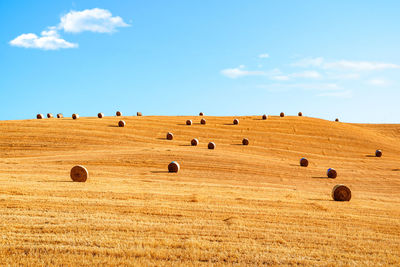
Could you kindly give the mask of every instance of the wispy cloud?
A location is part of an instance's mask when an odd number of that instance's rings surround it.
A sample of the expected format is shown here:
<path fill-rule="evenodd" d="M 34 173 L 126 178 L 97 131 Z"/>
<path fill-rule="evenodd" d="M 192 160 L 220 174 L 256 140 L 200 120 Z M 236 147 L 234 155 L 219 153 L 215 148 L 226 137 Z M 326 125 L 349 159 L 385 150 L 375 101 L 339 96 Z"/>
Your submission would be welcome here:
<path fill-rule="evenodd" d="M 315 71 L 303 71 L 305 72 L 300 72 L 291 74 L 290 76 L 296 78 L 310 78 L 314 79 L 321 78 L 322 76 L 319 72 Z"/>
<path fill-rule="evenodd" d="M 28 48 L 34 48 L 46 50 L 57 50 L 63 48 L 74 48 L 78 47 L 78 44 L 69 42 L 61 38 L 58 33 L 54 30 L 47 31 L 42 31 L 41 36 L 37 36 L 36 34 L 30 33 L 26 34 L 22 34 L 9 42 L 12 46 Z"/>
<path fill-rule="evenodd" d="M 347 98 L 351 98 L 352 96 L 352 91 L 348 90 L 346 91 L 330 92 L 326 92 L 318 94 L 318 96 L 325 97 L 332 97 Z"/>
<path fill-rule="evenodd" d="M 291 66 L 298 67 L 308 68 L 309 67 L 319 67 L 323 65 L 324 60 L 322 57 L 319 57 L 315 58 L 305 58 L 295 62 L 291 64 Z"/>
<path fill-rule="evenodd" d="M 264 58 L 268 58 L 271 56 L 267 53 L 263 53 L 263 54 L 258 55 L 258 57 L 264 59 Z"/>
<path fill-rule="evenodd" d="M 375 86 L 385 86 L 390 84 L 389 81 L 382 79 L 371 79 L 367 81 L 367 84 Z"/>
<path fill-rule="evenodd" d="M 234 79 L 241 77 L 250 76 L 261 76 L 266 75 L 266 72 L 262 71 L 253 71 L 245 70 L 243 65 L 240 66 L 236 68 L 230 68 L 221 70 L 221 74 L 227 77 Z"/>

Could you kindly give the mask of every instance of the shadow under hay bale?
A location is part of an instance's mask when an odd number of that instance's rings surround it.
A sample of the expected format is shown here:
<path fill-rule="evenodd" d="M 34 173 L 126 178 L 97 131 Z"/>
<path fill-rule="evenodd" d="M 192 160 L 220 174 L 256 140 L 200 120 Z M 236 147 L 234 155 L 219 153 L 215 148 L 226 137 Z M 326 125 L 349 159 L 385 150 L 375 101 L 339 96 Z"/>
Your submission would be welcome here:
<path fill-rule="evenodd" d="M 249 145 L 249 141 L 248 138 L 243 138 L 242 143 L 244 145 Z"/>
<path fill-rule="evenodd" d="M 209 142 L 208 145 L 208 149 L 215 149 L 216 145 L 214 142 Z"/>
<path fill-rule="evenodd" d="M 122 113 L 119 111 L 117 111 L 116 114 L 116 116 L 122 116 Z"/>
<path fill-rule="evenodd" d="M 238 125 L 239 124 L 239 120 L 238 119 L 234 119 L 233 122 L 234 125 Z"/>
<path fill-rule="evenodd" d="M 298 116 L 303 116 L 302 112 L 300 112 L 299 111 Z"/>
<path fill-rule="evenodd" d="M 173 161 L 168 165 L 168 171 L 173 173 L 177 173 L 180 169 L 180 165 L 177 163 L 179 162 Z"/>
<path fill-rule="evenodd" d="M 53 118 L 53 114 L 51 113 L 47 113 L 47 118 Z"/>
<path fill-rule="evenodd" d="M 118 126 L 121 127 L 125 127 L 126 125 L 125 121 L 121 120 L 118 122 Z"/>
<path fill-rule="evenodd" d="M 280 117 L 284 117 L 285 116 L 284 112 L 281 112 L 280 115 Z"/>
<path fill-rule="evenodd" d="M 63 118 L 63 114 L 62 113 L 58 113 L 57 116 L 57 118 Z"/>
<path fill-rule="evenodd" d="M 168 132 L 166 136 L 166 139 L 169 140 L 173 140 L 173 136 L 174 138 L 173 133 L 169 132 Z"/>
<path fill-rule="evenodd" d="M 327 171 L 327 174 L 328 178 L 332 178 L 333 179 L 337 177 L 337 173 L 335 169 L 331 168 L 330 167 Z"/>
<path fill-rule="evenodd" d="M 267 120 L 267 115 L 265 113 L 263 116 L 262 114 L 262 119 L 265 120 Z"/>
<path fill-rule="evenodd" d="M 88 170 L 83 166 L 79 165 L 72 167 L 70 174 L 71 179 L 75 182 L 86 182 L 89 176 Z"/>
<path fill-rule="evenodd" d="M 380 150 L 376 150 L 375 155 L 377 157 L 382 157 L 382 151 Z"/>
<path fill-rule="evenodd" d="M 142 116 L 142 112 L 137 112 L 137 116 Z"/>
<path fill-rule="evenodd" d="M 305 158 L 304 157 L 300 159 L 300 166 L 304 167 L 308 167 L 309 163 L 309 161 Z"/>
<path fill-rule="evenodd" d="M 104 114 L 103 113 L 99 113 L 97 114 L 98 118 L 103 118 L 104 116 Z"/>
<path fill-rule="evenodd" d="M 339 184 L 339 185 L 334 186 L 332 190 L 332 196 L 333 200 L 338 201 L 350 201 L 351 197 L 351 191 L 347 186 Z"/>
<path fill-rule="evenodd" d="M 186 123 L 186 125 L 192 125 L 192 120 L 187 120 Z"/>
<path fill-rule="evenodd" d="M 195 138 L 191 140 L 191 146 L 197 146 L 199 143 L 198 139 Z"/>
<path fill-rule="evenodd" d="M 37 114 L 36 118 L 39 119 L 43 119 L 43 114 Z"/>
<path fill-rule="evenodd" d="M 72 119 L 75 119 L 73 120 L 79 119 L 79 114 L 72 114 Z"/>
<path fill-rule="evenodd" d="M 206 123 L 206 121 L 203 117 L 200 122 L 200 124 L 205 125 Z"/>

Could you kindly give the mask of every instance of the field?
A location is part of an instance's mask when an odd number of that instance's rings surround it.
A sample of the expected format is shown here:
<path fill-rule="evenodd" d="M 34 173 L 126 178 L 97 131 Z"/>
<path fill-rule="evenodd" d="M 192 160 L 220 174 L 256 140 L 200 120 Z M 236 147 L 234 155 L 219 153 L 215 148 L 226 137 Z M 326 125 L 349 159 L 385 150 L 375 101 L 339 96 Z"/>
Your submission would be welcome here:
<path fill-rule="evenodd" d="M 259 116 L 239 117 L 239 125 L 232 125 L 233 117 L 204 117 L 208 124 L 200 125 L 200 117 L 135 116 L 122 118 L 126 123 L 126 128 L 116 127 L 120 118 L 114 117 L 95 118 L 91 117 L 12 121 L 0 121 L 0 265 L 150 265 L 296 265 L 400 265 L 400 125 L 352 124 L 305 117 L 289 116 L 282 118 L 272 115 L 265 121 Z M 346 184 L 352 191 L 351 202 L 334 202 L 330 193 L 335 184 Z M 68 174 L 74 165 L 84 165 L 91 175 L 86 183 L 72 182 Z M 180 173 L 168 173 L 167 166 L 173 159 L 180 163 Z M 326 178 L 327 168 L 335 168 L 339 174 L 336 179 Z M 311 164 L 306 168 L 299 166 L 300 157 L 307 157 Z M 200 144 L 196 147 L 190 146 L 191 138 L 199 138 Z M 216 150 L 206 149 L 209 141 L 216 142 Z M 384 151 L 381 159 L 374 156 L 376 148 Z M 165 135 L 169 131 L 174 133 L 174 140 L 166 140 Z M 243 137 L 250 139 L 249 146 L 240 145 Z M 185 125 L 187 118 L 195 122 L 190 126 Z"/>

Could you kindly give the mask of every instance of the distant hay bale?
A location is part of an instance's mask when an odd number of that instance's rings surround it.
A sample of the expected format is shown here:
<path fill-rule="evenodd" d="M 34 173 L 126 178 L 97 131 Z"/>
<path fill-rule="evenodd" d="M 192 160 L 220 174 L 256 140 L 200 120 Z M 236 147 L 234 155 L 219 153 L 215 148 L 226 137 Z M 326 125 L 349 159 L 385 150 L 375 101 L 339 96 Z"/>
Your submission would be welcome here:
<path fill-rule="evenodd" d="M 337 184 L 339 185 L 334 186 L 332 190 L 332 196 L 333 200 L 338 201 L 350 201 L 351 197 L 351 190 L 346 186 L 341 184 Z"/>
<path fill-rule="evenodd" d="M 328 178 L 333 178 L 333 179 L 337 177 L 337 173 L 335 169 L 331 168 L 330 167 L 327 171 L 327 174 Z"/>
<path fill-rule="evenodd" d="M 249 145 L 249 140 L 247 138 L 243 138 L 242 143 L 244 145 Z"/>
<path fill-rule="evenodd" d="M 284 117 L 285 116 L 284 112 L 281 112 L 280 115 L 280 117 Z"/>
<path fill-rule="evenodd" d="M 375 155 L 377 157 L 381 157 L 382 155 L 382 151 L 380 150 L 376 150 Z"/>
<path fill-rule="evenodd" d="M 58 113 L 57 116 L 57 118 L 63 118 L 63 114 L 62 113 Z"/>
<path fill-rule="evenodd" d="M 142 116 L 142 113 L 141 112 L 137 112 L 137 116 Z"/>
<path fill-rule="evenodd" d="M 187 120 L 186 123 L 186 125 L 192 125 L 192 120 Z"/>
<path fill-rule="evenodd" d="M 180 165 L 177 163 L 179 162 L 173 161 L 168 165 L 168 171 L 170 172 L 177 173 L 180 169 Z"/>
<path fill-rule="evenodd" d="M 125 127 L 126 124 L 125 121 L 121 120 L 118 122 L 118 126 L 121 127 Z"/>
<path fill-rule="evenodd" d="M 239 124 L 239 120 L 238 119 L 234 119 L 233 122 L 234 125 L 238 125 Z"/>
<path fill-rule="evenodd" d="M 209 142 L 208 145 L 208 149 L 215 149 L 216 146 L 214 142 Z"/>
<path fill-rule="evenodd" d="M 262 114 L 262 119 L 265 120 L 267 119 L 267 115 L 265 113 L 263 116 Z"/>
<path fill-rule="evenodd" d="M 200 122 L 201 124 L 205 125 L 206 123 L 206 121 L 203 117 Z"/>
<path fill-rule="evenodd" d="M 169 140 L 173 140 L 173 133 L 169 132 L 168 132 L 166 136 L 166 139 Z"/>
<path fill-rule="evenodd" d="M 191 145 L 193 146 L 197 146 L 199 143 L 198 139 L 195 138 L 191 140 Z"/>
<path fill-rule="evenodd" d="M 79 119 L 79 114 L 72 114 L 72 119 L 75 119 L 73 120 Z"/>
<path fill-rule="evenodd" d="M 200 111 L 199 116 L 204 116 L 204 114 L 205 113 L 201 112 Z"/>
<path fill-rule="evenodd" d="M 300 166 L 307 167 L 309 165 L 309 161 L 305 158 L 304 157 L 300 159 Z"/>
<path fill-rule="evenodd" d="M 89 175 L 88 170 L 83 166 L 79 165 L 72 167 L 70 174 L 71 179 L 75 182 L 84 182 L 88 179 Z"/>
<path fill-rule="evenodd" d="M 98 118 L 103 118 L 104 116 L 104 114 L 102 113 L 98 113 L 97 117 L 98 115 Z"/>
<path fill-rule="evenodd" d="M 53 118 L 53 114 L 51 113 L 47 113 L 47 118 Z"/>
<path fill-rule="evenodd" d="M 303 116 L 302 112 L 298 112 L 298 116 Z"/>
<path fill-rule="evenodd" d="M 43 114 L 37 114 L 36 118 L 39 119 L 43 119 Z"/>
<path fill-rule="evenodd" d="M 336 117 L 335 122 L 339 122 L 339 119 L 337 118 Z"/>
<path fill-rule="evenodd" d="M 122 113 L 119 111 L 117 111 L 116 114 L 116 116 L 122 116 Z"/>

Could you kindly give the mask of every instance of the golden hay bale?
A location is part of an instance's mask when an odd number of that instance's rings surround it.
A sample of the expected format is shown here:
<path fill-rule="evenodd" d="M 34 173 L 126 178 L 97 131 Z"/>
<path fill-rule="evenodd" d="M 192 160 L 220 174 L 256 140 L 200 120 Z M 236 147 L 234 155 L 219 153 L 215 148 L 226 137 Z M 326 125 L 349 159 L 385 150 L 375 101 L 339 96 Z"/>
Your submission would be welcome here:
<path fill-rule="evenodd" d="M 339 119 L 337 118 L 336 117 L 335 122 L 339 122 Z"/>
<path fill-rule="evenodd" d="M 208 149 L 215 149 L 216 146 L 214 142 L 209 142 L 208 145 Z"/>
<path fill-rule="evenodd" d="M 57 118 L 63 118 L 63 114 L 59 113 L 57 114 Z"/>
<path fill-rule="evenodd" d="M 238 125 L 239 124 L 239 120 L 238 119 L 234 119 L 233 122 L 234 125 Z"/>
<path fill-rule="evenodd" d="M 336 201 L 350 201 L 351 197 L 351 190 L 346 186 L 341 184 L 337 184 L 339 185 L 334 186 L 332 190 L 332 198 Z"/>
<path fill-rule="evenodd" d="M 117 111 L 116 114 L 116 116 L 122 116 L 122 113 L 119 111 Z"/>
<path fill-rule="evenodd" d="M 331 168 L 330 167 L 327 171 L 327 174 L 328 178 L 333 178 L 333 179 L 337 177 L 337 173 L 335 169 Z"/>
<path fill-rule="evenodd" d="M 302 112 L 300 112 L 299 111 L 298 116 L 303 116 Z"/>
<path fill-rule="evenodd" d="M 267 119 L 267 115 L 265 113 L 262 117 L 263 120 L 266 120 Z"/>
<path fill-rule="evenodd" d="M 186 125 L 192 125 L 192 120 L 187 120 L 186 123 Z"/>
<path fill-rule="evenodd" d="M 309 163 L 307 159 L 303 157 L 303 158 L 300 159 L 300 166 L 306 167 L 310 164 Z"/>
<path fill-rule="evenodd" d="M 203 117 L 200 122 L 201 124 L 205 125 L 206 123 L 206 121 Z"/>
<path fill-rule="evenodd" d="M 53 118 L 53 117 L 52 113 L 47 113 L 47 118 Z"/>
<path fill-rule="evenodd" d="M 37 114 L 36 118 L 39 119 L 43 119 L 43 114 Z"/>
<path fill-rule="evenodd" d="M 171 172 L 177 173 L 180 169 L 180 165 L 177 163 L 179 162 L 173 161 L 168 165 L 168 171 Z"/>
<path fill-rule="evenodd" d="M 137 112 L 137 116 L 142 116 L 142 113 L 141 112 Z"/>
<path fill-rule="evenodd" d="M 121 120 L 118 122 L 118 126 L 121 127 L 125 127 L 126 124 L 125 121 Z"/>
<path fill-rule="evenodd" d="M 74 120 L 79 119 L 79 114 L 72 114 L 72 117 Z"/>
<path fill-rule="evenodd" d="M 280 115 L 280 117 L 284 117 L 285 116 L 284 112 L 281 112 Z"/>
<path fill-rule="evenodd" d="M 89 175 L 88 170 L 83 166 L 79 165 L 72 167 L 70 174 L 71 179 L 75 182 L 84 182 L 88 179 Z"/>
<path fill-rule="evenodd" d="M 103 113 L 99 113 L 97 114 L 98 118 L 103 118 L 104 116 L 104 114 Z"/>
<path fill-rule="evenodd" d="M 197 146 L 199 143 L 198 139 L 195 138 L 191 140 L 191 145 L 193 146 Z"/>
<path fill-rule="evenodd" d="M 169 140 L 173 140 L 173 133 L 169 132 L 168 132 L 166 136 L 166 139 Z"/>
<path fill-rule="evenodd" d="M 382 151 L 380 150 L 376 150 L 375 154 L 377 158 L 378 157 L 381 157 L 382 155 Z"/>
<path fill-rule="evenodd" d="M 247 138 L 243 138 L 242 143 L 244 145 L 249 145 L 249 140 Z"/>
<path fill-rule="evenodd" d="M 205 113 L 201 112 L 200 111 L 199 116 L 204 116 L 204 114 Z"/>

